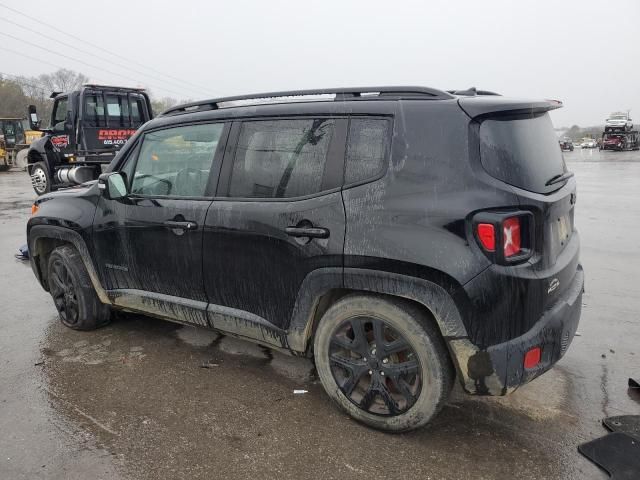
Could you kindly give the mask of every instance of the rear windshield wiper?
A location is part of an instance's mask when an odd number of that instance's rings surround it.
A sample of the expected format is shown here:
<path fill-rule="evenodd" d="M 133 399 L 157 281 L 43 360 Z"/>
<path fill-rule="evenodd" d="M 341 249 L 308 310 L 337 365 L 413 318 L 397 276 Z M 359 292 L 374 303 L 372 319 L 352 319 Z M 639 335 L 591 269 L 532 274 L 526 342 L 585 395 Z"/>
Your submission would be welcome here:
<path fill-rule="evenodd" d="M 574 176 L 574 172 L 564 172 L 564 173 L 556 175 L 550 178 L 545 184 L 545 186 L 549 186 L 558 183 L 565 181 Z"/>

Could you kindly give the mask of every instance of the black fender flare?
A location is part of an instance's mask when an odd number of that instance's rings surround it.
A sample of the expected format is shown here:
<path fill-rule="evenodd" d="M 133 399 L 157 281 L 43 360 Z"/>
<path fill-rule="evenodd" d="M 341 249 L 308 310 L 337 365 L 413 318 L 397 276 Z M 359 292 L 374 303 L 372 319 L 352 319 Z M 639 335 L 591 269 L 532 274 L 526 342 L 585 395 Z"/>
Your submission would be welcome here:
<path fill-rule="evenodd" d="M 51 225 L 35 225 L 29 228 L 28 237 L 28 247 L 31 267 L 39 282 L 44 287 L 42 276 L 38 263 L 39 251 L 40 251 L 39 244 L 44 239 L 51 239 L 61 241 L 73 245 L 78 252 L 84 264 L 97 295 L 102 303 L 111 305 L 112 302 L 101 284 L 94 264 L 87 246 L 81 235 L 77 232 L 68 228 Z"/>
<path fill-rule="evenodd" d="M 383 294 L 407 299 L 419 303 L 431 312 L 448 347 L 462 386 L 467 393 L 474 394 L 478 393 L 471 369 L 483 352 L 470 341 L 462 319 L 462 315 L 452 296 L 441 285 L 425 279 L 397 273 L 367 269 L 351 268 L 337 268 L 322 268 L 315 270 L 305 277 L 295 304 L 287 334 L 288 345 L 292 352 L 298 354 L 307 354 L 313 334 L 314 322 L 320 299 L 332 290 L 360 291 Z M 493 394 L 504 394 L 502 384 L 495 372 L 485 374 L 491 379 L 489 392 Z"/>
<path fill-rule="evenodd" d="M 432 313 L 445 340 L 452 338 L 460 338 L 467 337 L 467 332 L 462 320 L 461 313 L 453 299 L 442 286 L 428 280 L 402 274 L 369 269 L 333 267 L 316 269 L 306 276 L 300 288 L 300 292 L 296 301 L 288 330 L 289 344 L 292 350 L 303 352 L 307 351 L 313 328 L 313 321 L 318 304 L 322 296 L 335 289 L 344 289 L 377 293 L 409 299 L 422 305 Z"/>

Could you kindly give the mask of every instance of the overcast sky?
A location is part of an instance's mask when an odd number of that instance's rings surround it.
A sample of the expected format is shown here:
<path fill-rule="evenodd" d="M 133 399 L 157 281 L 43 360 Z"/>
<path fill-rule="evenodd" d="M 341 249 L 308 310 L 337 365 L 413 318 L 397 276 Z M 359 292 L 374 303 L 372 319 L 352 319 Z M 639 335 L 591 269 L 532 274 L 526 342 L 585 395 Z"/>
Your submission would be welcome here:
<path fill-rule="evenodd" d="M 588 0 L 522 1 L 475 0 L 421 1 L 254 1 L 94 1 L 0 0 L 0 31 L 35 45 L 0 35 L 0 72 L 16 75 L 35 75 L 62 67 L 83 72 L 94 81 L 125 85 L 145 85 L 156 95 L 196 99 L 217 96 L 289 89 L 376 85 L 422 85 L 445 89 L 475 86 L 511 96 L 561 99 L 566 107 L 553 113 L 555 126 L 601 124 L 610 111 L 631 109 L 640 124 L 640 0 L 592 1 Z M 1 6 L 8 6 L 71 33 L 84 41 L 71 38 Z M 7 22 L 23 25 L 69 44 L 63 45 Z M 36 44 L 74 58 L 74 60 L 41 50 Z M 99 50 L 96 45 L 120 56 Z M 95 54 L 75 50 L 69 45 Z"/>

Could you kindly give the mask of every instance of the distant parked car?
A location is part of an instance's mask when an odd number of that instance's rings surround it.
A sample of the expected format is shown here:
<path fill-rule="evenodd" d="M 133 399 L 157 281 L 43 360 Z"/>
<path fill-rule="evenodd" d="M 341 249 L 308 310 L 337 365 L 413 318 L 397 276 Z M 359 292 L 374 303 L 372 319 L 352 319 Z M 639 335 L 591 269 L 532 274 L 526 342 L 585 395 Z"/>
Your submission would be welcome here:
<path fill-rule="evenodd" d="M 605 124 L 605 132 L 626 131 L 631 131 L 633 128 L 633 123 L 628 113 L 622 112 L 614 112 L 606 119 Z"/>
<path fill-rule="evenodd" d="M 584 138 L 583 140 L 582 138 L 582 142 L 580 145 L 581 148 L 597 148 L 597 143 L 595 139 L 588 138 Z"/>
<path fill-rule="evenodd" d="M 568 138 L 563 138 L 559 140 L 560 149 L 563 151 L 572 151 L 574 150 L 574 146 L 572 140 Z"/>

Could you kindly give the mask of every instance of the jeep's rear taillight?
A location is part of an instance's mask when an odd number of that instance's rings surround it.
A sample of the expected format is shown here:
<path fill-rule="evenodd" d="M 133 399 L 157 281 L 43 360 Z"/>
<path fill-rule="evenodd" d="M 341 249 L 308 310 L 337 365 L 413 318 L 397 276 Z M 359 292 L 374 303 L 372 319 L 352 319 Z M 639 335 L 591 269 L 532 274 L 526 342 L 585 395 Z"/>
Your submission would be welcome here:
<path fill-rule="evenodd" d="M 478 223 L 477 226 L 477 234 L 481 244 L 485 250 L 491 252 L 495 251 L 495 229 L 493 224 L 485 223 Z"/>
<path fill-rule="evenodd" d="M 500 264 L 513 264 L 527 259 L 533 254 L 533 244 L 534 222 L 532 212 L 516 211 L 514 212 L 480 212 L 473 217 L 473 226 L 474 234 L 483 251 L 493 261 Z"/>
<path fill-rule="evenodd" d="M 503 252 L 505 258 L 509 258 L 519 254 L 521 251 L 521 241 L 520 220 L 518 216 L 505 219 L 502 223 L 503 231 Z"/>

